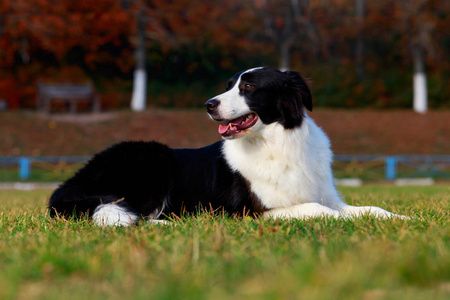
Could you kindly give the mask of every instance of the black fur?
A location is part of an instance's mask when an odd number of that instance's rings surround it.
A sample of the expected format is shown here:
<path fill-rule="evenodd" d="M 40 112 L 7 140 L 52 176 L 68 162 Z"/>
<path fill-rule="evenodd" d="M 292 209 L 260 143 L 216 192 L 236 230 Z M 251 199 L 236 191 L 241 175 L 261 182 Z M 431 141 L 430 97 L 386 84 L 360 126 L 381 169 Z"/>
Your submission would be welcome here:
<path fill-rule="evenodd" d="M 74 213 L 78 216 L 85 214 L 92 215 L 97 205 L 110 203 L 123 199 L 120 203 L 121 206 L 127 206 L 142 215 L 148 215 L 163 206 L 163 201 L 170 190 L 177 166 L 174 152 L 166 146 L 155 142 L 125 142 L 111 147 L 96 155 L 81 169 L 54 192 L 50 199 L 49 206 L 51 216 L 60 215 L 67 217 Z"/>
<path fill-rule="evenodd" d="M 282 72 L 273 68 L 266 67 L 254 72 L 244 73 L 241 78 L 240 88 L 240 92 L 245 95 L 247 103 L 251 110 L 256 112 L 264 124 L 279 122 L 287 129 L 291 129 L 295 127 L 300 126 L 303 119 L 303 107 L 312 112 L 312 98 L 310 90 L 307 84 L 298 72 L 290 71 Z M 249 90 L 243 88 L 246 83 L 256 86 Z"/>
<path fill-rule="evenodd" d="M 184 213 L 194 213 L 201 207 L 207 210 L 224 211 L 230 214 L 252 214 L 261 212 L 263 208 L 253 204 L 257 201 L 253 194 L 249 192 L 248 184 L 240 174 L 232 171 L 226 163 L 221 153 L 223 141 L 200 149 L 171 149 L 166 146 L 156 142 L 123 142 L 105 150 L 96 155 L 81 169 L 54 192 L 50 199 L 49 208 L 51 216 L 59 215 L 65 217 L 87 215 L 91 216 L 98 205 L 114 202 L 144 218 L 163 208 L 162 215 L 180 215 Z"/>

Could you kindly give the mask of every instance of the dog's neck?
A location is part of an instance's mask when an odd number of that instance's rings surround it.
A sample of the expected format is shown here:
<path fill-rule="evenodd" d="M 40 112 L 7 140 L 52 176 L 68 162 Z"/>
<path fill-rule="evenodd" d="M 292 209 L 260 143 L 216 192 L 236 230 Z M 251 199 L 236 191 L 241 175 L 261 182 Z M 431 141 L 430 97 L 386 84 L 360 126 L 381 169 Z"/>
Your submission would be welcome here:
<path fill-rule="evenodd" d="M 280 123 L 274 123 L 267 125 L 265 125 L 259 130 L 241 138 L 232 140 L 225 140 L 225 146 L 229 149 L 233 149 L 241 155 L 252 157 L 257 156 L 263 153 L 271 153 L 271 155 L 277 155 L 282 156 L 286 159 L 295 156 L 298 160 L 298 153 L 306 150 L 305 147 L 308 147 L 312 144 L 308 142 L 311 123 L 313 121 L 306 116 L 301 126 L 291 129 L 285 129 Z M 233 151 L 229 152 L 227 153 L 233 153 Z"/>

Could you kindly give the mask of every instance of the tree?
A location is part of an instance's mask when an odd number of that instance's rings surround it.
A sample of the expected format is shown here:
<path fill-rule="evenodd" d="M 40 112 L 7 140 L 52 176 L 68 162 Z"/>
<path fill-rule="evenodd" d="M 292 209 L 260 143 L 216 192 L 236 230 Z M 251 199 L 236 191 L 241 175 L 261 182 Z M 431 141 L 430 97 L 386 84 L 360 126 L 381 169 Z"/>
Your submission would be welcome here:
<path fill-rule="evenodd" d="M 419 113 L 425 113 L 427 110 L 427 79 L 425 69 L 425 65 L 424 50 L 427 43 L 430 43 L 430 33 L 429 28 L 426 23 L 426 14 L 428 13 L 426 9 L 426 0 L 416 0 L 412 1 L 408 0 L 403 0 L 401 8 L 404 14 L 403 18 L 405 33 L 407 37 L 410 51 L 413 63 L 414 74 L 413 77 L 413 89 L 414 93 L 413 100 L 413 109 Z"/>
<path fill-rule="evenodd" d="M 438 37 L 439 36 L 438 29 L 443 24 L 448 24 L 448 16 L 445 17 L 449 10 L 450 6 L 448 1 L 429 0 L 404 0 L 397 7 L 397 12 L 401 23 L 400 27 L 405 37 L 404 44 L 407 45 L 413 65 L 413 89 L 414 93 L 413 100 L 413 107 L 416 112 L 425 113 L 428 108 L 428 91 L 426 71 L 428 63 L 432 69 L 441 69 L 446 65 L 442 60 L 448 60 L 440 55 L 440 52 L 445 51 L 445 37 L 441 42 Z"/>
<path fill-rule="evenodd" d="M 313 77 L 316 97 L 325 105 L 395 107 L 408 105 L 408 69 L 414 69 L 417 94 L 428 95 L 431 105 L 445 106 L 450 90 L 447 84 L 450 64 L 447 58 L 449 51 L 450 1 L 434 0 L 371 1 L 361 0 L 255 0 L 251 1 L 167 0 L 0 0 L 0 99 L 16 99 L 10 103 L 32 106 L 34 100 L 23 103 L 22 99 L 33 99 L 36 79 L 70 80 L 70 76 L 63 77 L 57 74 L 77 74 L 76 80 L 92 78 L 113 105 L 130 104 L 128 93 L 134 66 L 136 77 L 134 100 L 132 106 L 142 110 L 145 106 L 145 83 L 151 83 L 151 95 L 176 91 L 171 87 L 176 84 L 186 90 L 164 97 L 164 105 L 174 105 L 181 97 L 189 103 L 196 103 L 199 91 L 207 94 L 215 89 L 226 75 L 250 66 L 274 64 L 284 69 L 301 67 Z M 145 66 L 149 70 L 145 79 Z M 427 92 L 426 80 L 430 82 Z"/>
<path fill-rule="evenodd" d="M 19 56 L 21 63 L 26 64 L 33 60 L 37 60 L 39 55 L 43 53 L 57 61 L 64 62 L 71 50 L 75 49 L 82 58 L 87 67 L 94 68 L 96 63 L 115 62 L 120 68 L 127 69 L 131 65 L 126 55 L 118 55 L 112 48 L 119 49 L 126 50 L 125 44 L 132 28 L 131 24 L 132 16 L 121 8 L 119 0 L 87 0 L 83 1 L 73 0 L 56 1 L 46 0 L 2 0 L 0 6 L 1 17 L 0 21 L 2 33 L 0 37 L 0 63 L 4 66 L 12 66 L 16 64 Z M 108 47 L 108 51 L 104 51 L 103 47 Z"/>
<path fill-rule="evenodd" d="M 279 69 L 286 70 L 290 68 L 291 64 L 291 52 L 295 44 L 298 44 L 301 40 L 301 47 L 305 47 L 307 39 L 312 46 L 317 46 L 317 36 L 313 25 L 307 13 L 307 8 L 311 0 L 255 0 L 255 6 L 263 27 L 264 35 L 276 45 L 279 57 Z"/>
<path fill-rule="evenodd" d="M 145 43 L 146 21 L 144 10 L 141 0 L 137 0 L 137 18 L 136 16 L 137 24 L 137 44 L 135 52 L 135 67 L 133 83 L 133 90 L 131 102 L 131 109 L 134 111 L 141 111 L 145 109 L 146 105 L 146 85 L 147 81 L 146 64 L 146 48 Z"/>
<path fill-rule="evenodd" d="M 360 81 L 364 80 L 365 76 L 364 58 L 365 50 L 364 36 L 364 32 L 363 27 L 364 29 L 365 7 L 365 0 L 356 0 L 356 25 L 358 28 L 358 32 L 355 51 L 356 67 L 356 72 L 358 80 Z"/>
<path fill-rule="evenodd" d="M 148 43 L 161 48 L 163 53 L 167 54 L 171 51 L 178 51 L 184 49 L 180 55 L 190 55 L 192 50 L 197 54 L 184 68 L 192 73 L 200 68 L 205 68 L 212 72 L 221 67 L 211 61 L 211 52 L 229 52 L 229 47 L 246 48 L 248 54 L 251 50 L 244 36 L 237 36 L 246 31 L 251 24 L 251 18 L 243 8 L 247 5 L 239 1 L 226 1 L 217 6 L 217 2 L 206 0 L 178 0 L 174 1 L 168 0 L 137 0 L 137 10 L 138 34 L 136 52 L 136 68 L 134 78 L 132 104 L 132 110 L 141 110 L 146 106 L 142 104 L 144 99 L 146 77 L 145 68 L 145 54 Z M 222 67 L 233 65 L 231 58 L 224 54 L 220 63 Z"/>

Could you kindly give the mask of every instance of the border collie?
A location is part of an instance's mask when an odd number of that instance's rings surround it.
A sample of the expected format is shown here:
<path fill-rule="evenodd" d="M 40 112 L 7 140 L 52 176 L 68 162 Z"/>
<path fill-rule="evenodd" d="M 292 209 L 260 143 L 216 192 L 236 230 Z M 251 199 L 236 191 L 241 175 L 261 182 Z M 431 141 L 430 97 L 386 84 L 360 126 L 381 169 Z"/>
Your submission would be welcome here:
<path fill-rule="evenodd" d="M 227 91 L 206 102 L 205 107 L 210 117 L 219 123 L 218 131 L 223 138 L 220 142 L 198 149 L 173 149 L 156 142 L 125 142 L 117 144 L 97 154 L 71 178 L 55 190 L 49 201 L 50 215 L 67 217 L 89 215 L 98 225 L 131 225 L 142 219 L 157 222 L 167 216 L 194 213 L 202 209 L 224 212 L 233 215 L 246 215 L 279 218 L 301 218 L 325 216 L 350 217 L 368 214 L 378 217 L 402 217 L 376 207 L 356 207 L 345 204 L 341 199 L 334 185 L 331 168 L 332 156 L 329 139 L 307 114 L 305 110 L 312 111 L 312 99 L 309 87 L 299 73 L 291 71 L 282 72 L 271 67 L 261 67 L 238 73 L 227 82 Z"/>

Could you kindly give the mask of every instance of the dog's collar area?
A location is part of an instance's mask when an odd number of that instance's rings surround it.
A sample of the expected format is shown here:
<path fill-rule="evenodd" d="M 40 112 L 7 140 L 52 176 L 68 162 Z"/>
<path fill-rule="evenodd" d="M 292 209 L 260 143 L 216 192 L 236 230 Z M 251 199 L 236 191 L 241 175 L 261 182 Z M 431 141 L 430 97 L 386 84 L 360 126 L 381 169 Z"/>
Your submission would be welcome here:
<path fill-rule="evenodd" d="M 255 125 L 258 119 L 258 117 L 256 113 L 250 113 L 248 114 L 247 114 L 232 120 L 226 120 L 223 122 L 224 123 L 219 125 L 218 131 L 222 136 L 227 137 L 236 135 L 250 128 Z"/>

